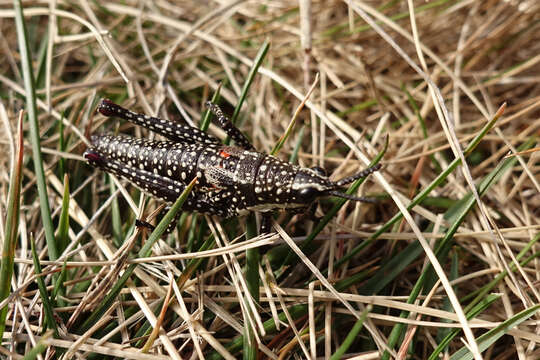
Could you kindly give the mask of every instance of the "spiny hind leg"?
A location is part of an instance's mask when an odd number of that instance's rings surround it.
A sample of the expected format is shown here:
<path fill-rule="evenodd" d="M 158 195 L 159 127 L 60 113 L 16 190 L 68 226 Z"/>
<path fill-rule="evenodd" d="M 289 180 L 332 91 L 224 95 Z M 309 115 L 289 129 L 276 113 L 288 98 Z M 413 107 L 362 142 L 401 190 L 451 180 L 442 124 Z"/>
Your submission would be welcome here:
<path fill-rule="evenodd" d="M 156 174 L 137 168 L 130 167 L 120 161 L 108 159 L 107 157 L 103 156 L 93 149 L 88 149 L 84 155 L 91 165 L 101 169 L 106 172 L 113 174 L 126 179 L 150 195 L 169 202 L 174 202 L 184 190 L 186 186 L 180 183 Z M 136 219 L 136 227 L 144 227 L 153 231 L 156 227 L 142 219 Z M 176 226 L 176 224 L 181 212 L 179 211 L 176 216 L 166 229 L 165 234 L 172 232 Z M 191 193 L 189 198 L 186 201 L 186 205 L 188 206 L 195 201 L 195 197 Z"/>
<path fill-rule="evenodd" d="M 157 174 L 152 172 L 129 166 L 122 162 L 110 159 L 100 153 L 91 147 L 85 152 L 84 156 L 92 166 L 99 168 L 104 171 L 121 177 L 126 179 L 150 195 L 170 203 L 174 202 L 186 188 L 185 184 Z M 207 191 L 202 191 L 196 187 L 190 194 L 183 206 L 184 210 L 211 214 L 223 217 L 228 217 L 236 215 L 236 211 L 234 206 L 232 206 L 234 196 L 232 190 L 219 189 Z"/>
<path fill-rule="evenodd" d="M 187 125 L 183 125 L 172 121 L 137 113 L 124 108 L 108 99 L 102 99 L 97 110 L 102 114 L 108 117 L 115 116 L 133 123 L 137 125 L 142 126 L 171 140 L 176 142 L 187 143 L 220 144 L 222 143 L 216 138 L 194 127 Z"/>
<path fill-rule="evenodd" d="M 250 142 L 245 136 L 231 121 L 228 117 L 226 117 L 219 106 L 209 101 L 205 104 L 217 118 L 219 124 L 227 134 L 231 138 L 235 141 L 236 145 L 246 150 L 255 150 L 254 146 Z"/>

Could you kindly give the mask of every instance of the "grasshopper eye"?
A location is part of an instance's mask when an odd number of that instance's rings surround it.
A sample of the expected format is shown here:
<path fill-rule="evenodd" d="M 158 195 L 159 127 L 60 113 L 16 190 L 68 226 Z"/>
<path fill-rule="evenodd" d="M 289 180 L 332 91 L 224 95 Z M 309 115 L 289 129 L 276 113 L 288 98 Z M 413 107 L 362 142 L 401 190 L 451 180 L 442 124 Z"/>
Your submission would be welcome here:
<path fill-rule="evenodd" d="M 308 204 L 309 203 L 313 202 L 319 194 L 319 191 L 315 188 L 310 187 L 306 187 L 298 191 L 297 198 L 299 202 Z"/>
<path fill-rule="evenodd" d="M 318 174 L 318 175 L 326 177 L 327 175 L 327 173 L 325 169 L 321 167 L 317 166 L 310 168 Z"/>

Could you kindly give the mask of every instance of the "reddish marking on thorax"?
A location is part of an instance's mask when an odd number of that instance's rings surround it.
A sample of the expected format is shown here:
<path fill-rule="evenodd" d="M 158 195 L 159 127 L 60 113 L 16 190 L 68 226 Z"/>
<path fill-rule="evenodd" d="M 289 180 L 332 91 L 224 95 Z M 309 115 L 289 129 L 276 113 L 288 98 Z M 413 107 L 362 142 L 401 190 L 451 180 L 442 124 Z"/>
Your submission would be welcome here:
<path fill-rule="evenodd" d="M 224 150 L 220 150 L 219 155 L 220 156 L 224 158 L 228 158 L 232 155 Z"/>

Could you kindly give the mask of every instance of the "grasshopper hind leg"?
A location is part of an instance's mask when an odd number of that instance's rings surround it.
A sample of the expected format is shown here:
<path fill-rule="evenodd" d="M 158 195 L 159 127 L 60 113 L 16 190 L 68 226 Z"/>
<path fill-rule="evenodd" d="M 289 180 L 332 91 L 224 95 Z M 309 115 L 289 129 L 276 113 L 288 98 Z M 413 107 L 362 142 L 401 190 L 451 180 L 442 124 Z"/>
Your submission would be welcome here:
<path fill-rule="evenodd" d="M 137 113 L 124 108 L 108 99 L 103 99 L 98 107 L 98 111 L 103 115 L 109 117 L 114 116 L 128 121 L 132 123 L 146 128 L 167 138 L 172 141 L 182 143 L 193 143 L 214 144 L 218 145 L 222 143 L 216 138 L 194 127 L 188 125 L 184 125 L 168 120 Z"/>

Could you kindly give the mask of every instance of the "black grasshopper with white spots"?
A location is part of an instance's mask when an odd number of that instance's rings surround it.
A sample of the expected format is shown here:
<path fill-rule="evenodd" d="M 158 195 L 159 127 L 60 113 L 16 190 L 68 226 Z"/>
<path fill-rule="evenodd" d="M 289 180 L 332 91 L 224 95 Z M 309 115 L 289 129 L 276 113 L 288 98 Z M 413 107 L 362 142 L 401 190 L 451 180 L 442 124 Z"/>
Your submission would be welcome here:
<path fill-rule="evenodd" d="M 150 195 L 170 203 L 176 200 L 193 178 L 197 177 L 197 183 L 183 206 L 183 210 L 211 214 L 226 218 L 246 214 L 251 211 L 265 213 L 262 232 L 268 232 L 268 221 L 272 211 L 278 209 L 293 209 L 299 212 L 307 210 L 319 197 L 331 195 L 357 201 L 372 201 L 368 198 L 357 197 L 339 192 L 340 188 L 379 169 L 380 164 L 338 181 L 330 181 L 322 170 L 305 168 L 285 162 L 275 157 L 257 152 L 247 139 L 222 112 L 217 105 L 210 103 L 206 104 L 216 116 L 219 124 L 234 141 L 236 146 L 224 145 L 216 138 L 196 128 L 130 111 L 104 98 L 97 109 L 104 116 L 115 116 L 144 127 L 168 139 L 164 141 L 153 141 L 125 136 L 101 134 L 91 136 L 92 146 L 83 153 L 90 165 L 128 180 Z"/>

